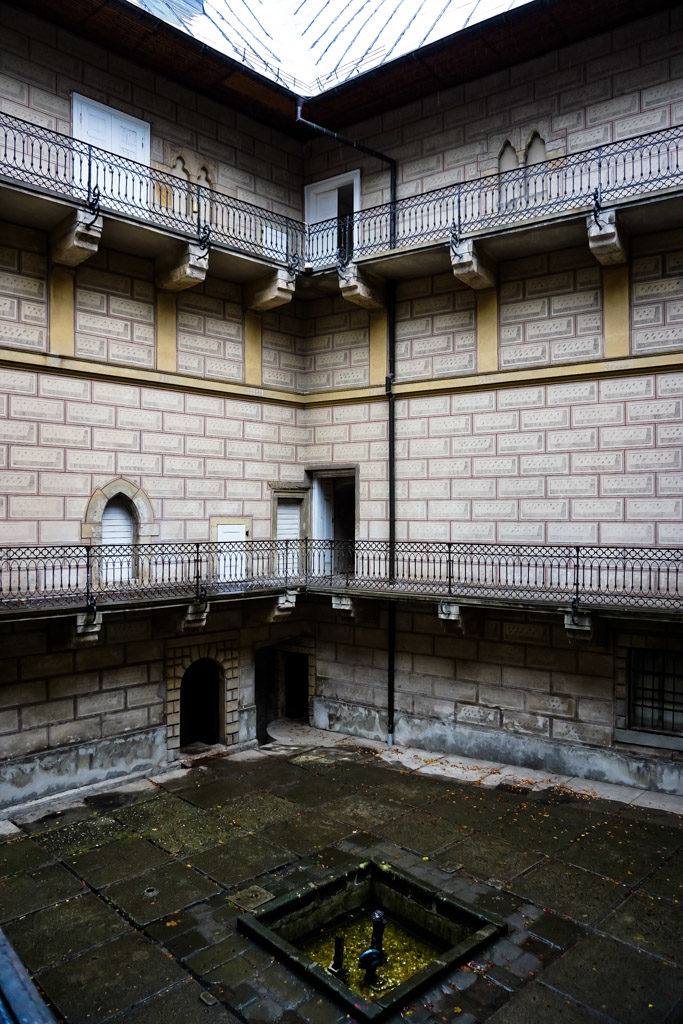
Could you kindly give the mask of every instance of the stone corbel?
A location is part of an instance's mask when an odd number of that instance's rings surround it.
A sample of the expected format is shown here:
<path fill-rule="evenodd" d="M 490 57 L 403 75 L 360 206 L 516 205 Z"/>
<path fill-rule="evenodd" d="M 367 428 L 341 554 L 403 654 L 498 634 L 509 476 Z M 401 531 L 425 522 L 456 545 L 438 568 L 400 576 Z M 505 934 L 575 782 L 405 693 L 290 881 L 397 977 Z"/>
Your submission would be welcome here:
<path fill-rule="evenodd" d="M 573 610 L 564 612 L 564 626 L 568 641 L 572 646 L 585 644 L 593 641 L 594 637 L 594 623 L 591 614 Z"/>
<path fill-rule="evenodd" d="M 481 251 L 473 240 L 460 240 L 451 252 L 451 261 L 453 274 L 456 279 L 474 290 L 483 290 L 492 288 L 496 286 L 496 268 L 492 263 Z"/>
<path fill-rule="evenodd" d="M 591 214 L 586 219 L 589 248 L 591 253 L 602 266 L 609 266 L 623 264 L 628 261 L 628 242 L 619 225 L 616 210 L 600 210 L 598 218 Z"/>
<path fill-rule="evenodd" d="M 477 632 L 476 625 L 476 613 L 472 608 L 461 606 L 456 602 L 448 600 L 440 600 L 438 604 L 437 611 L 438 618 L 444 622 L 452 626 L 454 632 L 462 636 L 469 636 L 473 635 Z"/>
<path fill-rule="evenodd" d="M 77 614 L 74 638 L 74 645 L 81 646 L 96 643 L 100 638 L 103 617 L 102 612 L 95 611 L 95 608 L 90 608 L 85 612 Z"/>
<path fill-rule="evenodd" d="M 90 211 L 78 209 L 69 215 L 52 230 L 50 238 L 51 259 L 54 263 L 71 267 L 77 266 L 97 253 L 101 237 L 103 222 L 102 217 L 98 215 L 94 220 Z"/>
<path fill-rule="evenodd" d="M 197 243 L 184 243 L 172 250 L 159 256 L 156 261 L 155 270 L 155 276 L 157 287 L 164 290 L 177 292 L 190 288 L 205 281 L 208 268 L 209 257 L 208 250 L 203 246 Z"/>
<path fill-rule="evenodd" d="M 347 595 L 343 595 L 333 594 L 331 597 L 333 611 L 341 614 L 350 619 L 355 618 L 355 609 L 353 599 Z"/>
<path fill-rule="evenodd" d="M 296 591 L 288 591 L 278 596 L 267 618 L 267 622 L 277 622 L 282 621 L 290 617 L 295 608 L 296 604 L 297 595 Z"/>
<path fill-rule="evenodd" d="M 386 304 L 384 283 L 362 272 L 356 264 L 350 263 L 339 271 L 339 284 L 342 297 L 346 300 L 363 308 L 376 311 L 384 309 Z"/>
<path fill-rule="evenodd" d="M 268 275 L 245 287 L 244 292 L 245 305 L 250 309 L 257 312 L 264 312 L 291 302 L 295 291 L 295 280 L 291 272 L 284 268 L 279 268 Z"/>
<path fill-rule="evenodd" d="M 181 625 L 181 630 L 183 633 L 203 631 L 206 625 L 207 618 L 210 607 L 209 603 L 204 599 L 191 601 L 188 606 L 185 616 Z"/>

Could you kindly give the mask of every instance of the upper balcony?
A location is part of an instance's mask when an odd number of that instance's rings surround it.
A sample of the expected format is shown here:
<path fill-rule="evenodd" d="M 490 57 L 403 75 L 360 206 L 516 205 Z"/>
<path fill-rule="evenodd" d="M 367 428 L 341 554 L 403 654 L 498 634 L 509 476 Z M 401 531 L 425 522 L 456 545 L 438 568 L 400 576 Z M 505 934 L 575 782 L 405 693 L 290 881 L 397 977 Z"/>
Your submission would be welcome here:
<path fill-rule="evenodd" d="M 632 235 L 683 224 L 683 127 L 673 128 L 507 172 L 467 181 L 310 226 L 4 114 L 0 114 L 0 197 L 13 219 L 49 230 L 57 225 L 69 209 L 78 208 L 104 215 L 104 239 L 109 246 L 155 258 L 166 251 L 169 237 L 211 248 L 212 272 L 244 283 L 258 279 L 266 267 L 288 267 L 293 276 L 306 269 L 319 278 L 353 260 L 381 275 L 403 277 L 446 269 L 463 240 L 474 239 L 486 257 L 497 260 L 585 242 L 587 214 L 599 219 L 606 208 L 619 211 L 620 225 Z"/>

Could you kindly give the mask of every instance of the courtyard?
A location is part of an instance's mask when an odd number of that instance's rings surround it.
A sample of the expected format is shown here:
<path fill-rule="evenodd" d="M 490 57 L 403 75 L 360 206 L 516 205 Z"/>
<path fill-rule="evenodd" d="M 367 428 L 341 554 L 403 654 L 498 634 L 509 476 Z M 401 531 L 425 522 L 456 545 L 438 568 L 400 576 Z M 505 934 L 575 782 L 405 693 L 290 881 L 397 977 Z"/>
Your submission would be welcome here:
<path fill-rule="evenodd" d="M 138 779 L 70 800 L 63 798 L 13 812 L 0 826 L 0 925 L 58 1020 L 70 1023 L 175 1024 L 246 1022 L 338 1024 L 353 1017 L 237 929 L 239 916 L 281 895 L 324 880 L 333 871 L 370 858 L 403 870 L 476 910 L 492 913 L 505 921 L 508 933 L 434 983 L 387 1019 L 418 1023 L 604 1022 L 670 1024 L 681 1019 L 683 984 L 680 906 L 682 832 L 675 798 L 568 780 L 486 764 L 355 741 L 288 724 L 275 731 L 278 740 L 256 750 L 199 757 L 152 779 Z"/>

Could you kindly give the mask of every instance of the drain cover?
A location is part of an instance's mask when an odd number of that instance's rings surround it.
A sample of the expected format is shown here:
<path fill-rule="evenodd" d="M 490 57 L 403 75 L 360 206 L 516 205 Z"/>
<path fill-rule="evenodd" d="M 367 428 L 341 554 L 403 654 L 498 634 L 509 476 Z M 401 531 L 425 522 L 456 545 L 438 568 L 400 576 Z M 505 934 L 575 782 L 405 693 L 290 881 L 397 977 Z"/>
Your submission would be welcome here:
<path fill-rule="evenodd" d="M 253 910 L 265 903 L 274 898 L 273 894 L 257 885 L 253 885 L 249 887 L 238 891 L 230 898 L 235 904 L 245 910 Z"/>

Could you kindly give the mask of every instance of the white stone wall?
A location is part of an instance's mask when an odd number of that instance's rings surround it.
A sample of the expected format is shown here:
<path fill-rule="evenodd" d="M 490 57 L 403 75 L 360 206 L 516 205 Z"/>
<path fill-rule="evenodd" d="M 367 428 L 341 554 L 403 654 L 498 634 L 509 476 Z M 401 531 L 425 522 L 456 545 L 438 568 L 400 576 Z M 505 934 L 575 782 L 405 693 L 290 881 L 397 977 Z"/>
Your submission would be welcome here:
<path fill-rule="evenodd" d="M 635 243 L 632 272 L 631 338 L 632 352 L 637 355 L 678 351 L 683 345 L 683 232 L 670 232 L 658 239 L 654 238 L 640 239 Z"/>
<path fill-rule="evenodd" d="M 71 94 L 77 92 L 151 124 L 151 161 L 155 168 L 184 176 L 183 166 L 192 181 L 209 179 L 211 186 L 224 194 L 297 219 L 302 215 L 302 168 L 299 142 L 255 122 L 240 112 L 234 111 L 90 42 L 86 42 L 13 6 L 0 9 L 0 111 L 66 135 L 71 135 Z"/>
<path fill-rule="evenodd" d="M 451 273 L 399 282 L 397 287 L 396 324 L 396 380 L 428 379 L 473 374 L 477 369 L 476 332 L 477 325 L 475 292 L 457 284 Z"/>
<path fill-rule="evenodd" d="M 0 406 L 0 492 L 5 498 L 6 522 L 1 526 L 4 544 L 79 543 L 88 502 L 96 488 L 122 476 L 143 489 L 151 501 L 161 541 L 210 539 L 210 516 L 238 516 L 250 519 L 254 539 L 271 536 L 271 494 L 267 481 L 301 476 L 296 464 L 296 443 L 300 436 L 294 409 L 249 401 L 11 369 L 0 369 L 0 384 L 3 396 Z"/>
<path fill-rule="evenodd" d="M 13 246 L 4 244 L 3 233 L 0 229 L 0 345 L 35 352 L 46 352 L 48 347 L 48 320 L 46 244 L 43 233 L 25 229 L 13 232 Z"/>
<path fill-rule="evenodd" d="M 153 369 L 156 364 L 154 262 L 119 253 L 102 250 L 84 264 L 77 268 L 75 279 L 75 355 L 80 358 L 111 364 L 135 366 Z"/>
<path fill-rule="evenodd" d="M 458 87 L 441 91 L 404 107 L 345 127 L 345 134 L 399 160 L 398 196 L 405 198 L 496 172 L 503 144 L 509 139 L 523 165 L 526 149 L 535 131 L 545 140 L 548 158 L 570 154 L 682 123 L 683 67 L 680 60 L 683 28 L 679 11 L 663 11 L 614 31 L 563 48 Z M 308 144 L 305 172 L 309 181 L 326 178 L 361 166 L 364 209 L 389 201 L 389 174 L 374 161 L 328 140 L 316 139 Z"/>
<path fill-rule="evenodd" d="M 500 266 L 499 342 L 500 368 L 505 369 L 563 364 L 597 359 L 603 355 L 603 310 L 601 269 L 585 247 L 559 251 L 507 262 Z"/>

